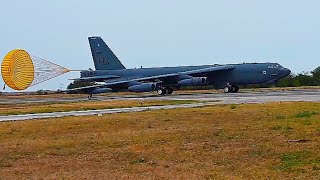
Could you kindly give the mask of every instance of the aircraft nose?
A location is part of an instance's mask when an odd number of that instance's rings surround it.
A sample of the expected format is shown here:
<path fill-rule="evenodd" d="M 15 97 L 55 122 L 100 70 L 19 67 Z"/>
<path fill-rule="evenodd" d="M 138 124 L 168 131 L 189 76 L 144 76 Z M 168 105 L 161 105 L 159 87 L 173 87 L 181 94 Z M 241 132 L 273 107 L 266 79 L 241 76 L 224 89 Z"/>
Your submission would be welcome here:
<path fill-rule="evenodd" d="M 286 68 L 282 68 L 281 71 L 281 76 L 284 77 L 288 76 L 291 72 L 292 71 Z"/>

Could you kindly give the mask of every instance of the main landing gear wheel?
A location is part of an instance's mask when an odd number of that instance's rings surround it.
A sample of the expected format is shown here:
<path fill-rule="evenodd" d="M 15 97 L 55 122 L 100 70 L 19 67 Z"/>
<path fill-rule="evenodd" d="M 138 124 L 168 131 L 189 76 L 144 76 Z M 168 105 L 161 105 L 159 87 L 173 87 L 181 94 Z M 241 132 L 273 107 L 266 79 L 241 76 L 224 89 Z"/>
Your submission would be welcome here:
<path fill-rule="evenodd" d="M 228 85 L 230 86 L 225 86 L 223 90 L 225 93 L 237 93 L 239 90 L 239 86 L 232 86 Z"/>
<path fill-rule="evenodd" d="M 167 94 L 172 94 L 174 90 L 171 88 L 167 88 Z"/>
<path fill-rule="evenodd" d="M 172 94 L 173 93 L 173 89 L 171 88 L 162 88 L 158 90 L 157 91 L 158 96 L 159 95 Z"/>
<path fill-rule="evenodd" d="M 234 87 L 234 91 L 232 92 L 236 93 L 239 92 L 239 86 L 232 86 Z"/>
<path fill-rule="evenodd" d="M 166 93 L 166 89 L 158 89 L 157 93 L 159 94 L 157 95 L 165 95 Z"/>
<path fill-rule="evenodd" d="M 160 89 L 158 90 L 157 91 L 158 96 L 159 95 L 163 95 L 167 94 L 167 89 Z"/>
<path fill-rule="evenodd" d="M 225 94 L 226 93 L 230 93 L 231 91 L 231 86 L 225 86 L 223 90 Z"/>

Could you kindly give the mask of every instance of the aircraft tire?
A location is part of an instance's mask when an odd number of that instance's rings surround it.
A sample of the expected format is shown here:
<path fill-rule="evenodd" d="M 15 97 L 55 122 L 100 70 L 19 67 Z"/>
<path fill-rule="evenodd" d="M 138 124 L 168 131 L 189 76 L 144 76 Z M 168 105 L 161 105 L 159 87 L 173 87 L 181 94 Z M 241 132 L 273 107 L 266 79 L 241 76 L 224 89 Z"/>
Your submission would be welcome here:
<path fill-rule="evenodd" d="M 230 92 L 233 93 L 235 93 L 236 88 L 234 87 L 236 86 L 231 86 Z"/>
<path fill-rule="evenodd" d="M 226 93 L 230 93 L 232 89 L 232 87 L 230 86 L 225 86 L 223 90 L 225 94 Z"/>
<path fill-rule="evenodd" d="M 162 89 L 157 90 L 157 94 L 159 95 L 163 95 L 167 94 L 168 90 L 166 88 L 162 88 Z"/>
<path fill-rule="evenodd" d="M 234 91 L 232 92 L 236 93 L 239 92 L 239 86 L 234 86 Z"/>
<path fill-rule="evenodd" d="M 166 88 L 167 90 L 167 94 L 172 94 L 174 90 L 171 88 Z"/>
<path fill-rule="evenodd" d="M 92 94 L 88 95 L 88 100 L 91 100 L 92 98 Z"/>

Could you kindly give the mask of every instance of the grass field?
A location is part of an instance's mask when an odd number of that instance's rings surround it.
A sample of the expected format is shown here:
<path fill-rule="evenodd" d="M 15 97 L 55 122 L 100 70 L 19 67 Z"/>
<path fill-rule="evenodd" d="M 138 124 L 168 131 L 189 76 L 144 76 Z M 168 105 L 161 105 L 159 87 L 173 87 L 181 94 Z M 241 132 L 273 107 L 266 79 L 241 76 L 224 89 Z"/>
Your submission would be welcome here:
<path fill-rule="evenodd" d="M 32 121 L 10 122 L 0 123 L 0 179 L 22 179 L 26 178 L 37 179 L 86 179 L 177 179 L 311 179 L 320 179 L 320 103 L 303 102 L 289 103 L 277 103 L 241 105 L 220 105 L 197 108 L 176 109 L 131 113 L 111 114 L 100 116 L 70 117 Z"/>
<path fill-rule="evenodd" d="M 19 114 L 42 113 L 59 112 L 72 111 L 90 110 L 101 109 L 111 109 L 118 108 L 137 107 L 141 107 L 167 105 L 186 104 L 195 103 L 201 101 L 191 100 L 147 100 L 143 101 L 131 100 L 114 100 L 110 101 L 91 101 L 69 102 L 61 102 L 39 103 L 33 103 L 11 104 L 0 104 L 0 115 L 15 115 Z"/>

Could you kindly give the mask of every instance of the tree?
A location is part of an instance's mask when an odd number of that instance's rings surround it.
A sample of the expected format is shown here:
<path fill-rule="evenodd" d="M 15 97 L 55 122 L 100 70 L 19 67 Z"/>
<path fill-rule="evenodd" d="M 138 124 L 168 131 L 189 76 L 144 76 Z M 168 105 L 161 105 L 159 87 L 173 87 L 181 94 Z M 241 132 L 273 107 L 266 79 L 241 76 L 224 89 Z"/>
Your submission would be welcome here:
<path fill-rule="evenodd" d="M 280 80 L 276 85 L 278 87 L 293 87 L 294 85 L 293 86 L 293 82 L 295 75 L 293 74 L 291 74 L 286 77 Z"/>
<path fill-rule="evenodd" d="M 320 84 L 320 66 L 318 67 L 311 72 L 312 76 L 313 84 L 319 86 Z"/>
<path fill-rule="evenodd" d="M 294 82 L 295 82 L 297 86 L 311 86 L 313 85 L 313 81 L 312 76 L 308 73 L 300 73 L 293 79 L 295 79 Z"/>
<path fill-rule="evenodd" d="M 320 67 L 318 67 L 314 70 L 310 72 L 312 73 L 307 72 L 303 72 L 298 74 L 291 74 L 288 76 L 280 80 L 276 85 L 278 87 L 294 87 L 305 86 L 309 86 L 320 85 Z"/>

